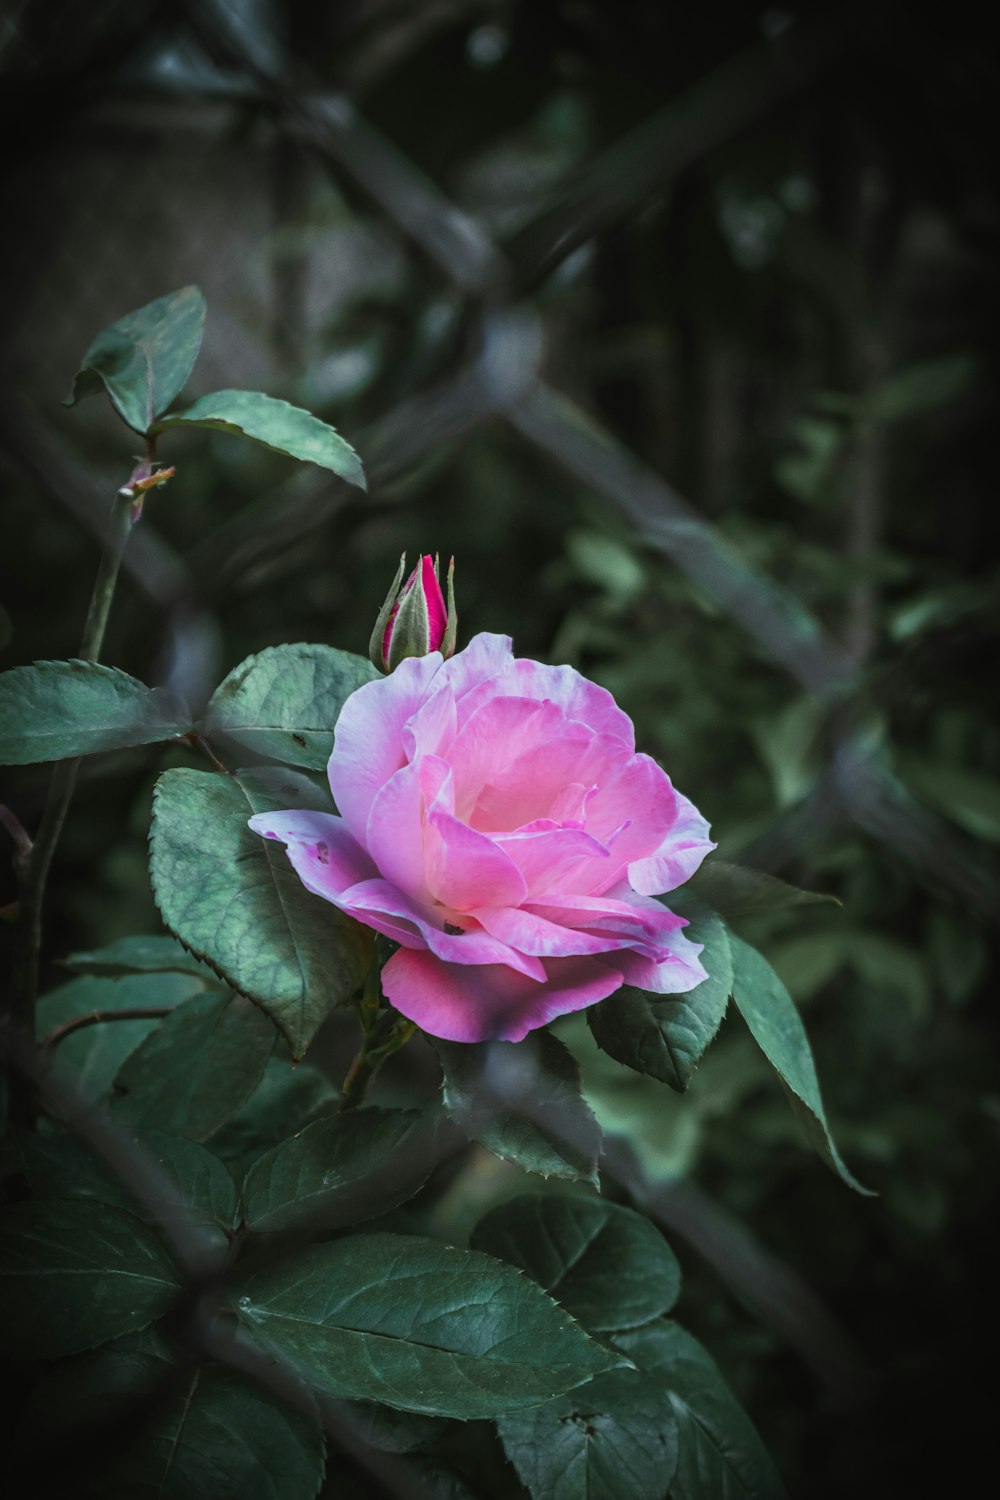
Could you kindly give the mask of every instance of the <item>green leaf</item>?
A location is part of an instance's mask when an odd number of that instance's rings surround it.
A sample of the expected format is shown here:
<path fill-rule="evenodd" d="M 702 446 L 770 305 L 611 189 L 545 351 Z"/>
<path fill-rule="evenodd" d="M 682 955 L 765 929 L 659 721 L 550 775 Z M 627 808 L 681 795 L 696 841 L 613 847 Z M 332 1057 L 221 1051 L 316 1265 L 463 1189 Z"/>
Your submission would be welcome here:
<path fill-rule="evenodd" d="M 235 1289 L 238 1314 L 263 1346 L 293 1366 L 305 1380 L 333 1396 L 376 1400 L 401 1409 L 470 1420 L 536 1404 L 622 1362 L 584 1334 L 535 1284 L 510 1267 L 481 1254 L 414 1237 L 372 1233 L 315 1246 L 251 1277 Z"/>
<path fill-rule="evenodd" d="M 125 422 L 137 432 L 144 433 L 185 386 L 200 348 L 206 311 L 204 297 L 196 286 L 187 286 L 133 311 L 100 332 L 85 353 L 66 405 L 100 390 L 103 383 L 112 403 Z"/>
<path fill-rule="evenodd" d="M 260 1083 L 243 1108 L 211 1138 L 211 1149 L 240 1177 L 264 1150 L 280 1142 L 305 1125 L 323 1110 L 333 1109 L 339 1101 L 339 1093 L 325 1076 L 307 1064 L 294 1068 L 286 1056 L 275 1055 L 269 1059 Z"/>
<path fill-rule="evenodd" d="M 678 1461 L 678 1426 L 668 1393 L 634 1371 L 616 1371 L 597 1378 L 584 1387 L 527 1411 L 501 1416 L 497 1424 L 504 1449 L 534 1500 L 665 1500 Z"/>
<path fill-rule="evenodd" d="M 790 995 L 767 960 L 746 942 L 730 934 L 733 963 L 733 997 L 755 1040 L 776 1071 L 786 1089 L 792 1108 L 810 1143 L 845 1183 L 866 1196 L 873 1196 L 855 1180 L 842 1161 L 832 1139 L 826 1118 L 813 1058 L 804 1027 Z"/>
<path fill-rule="evenodd" d="M 868 419 L 877 422 L 888 422 L 908 418 L 953 401 L 966 389 L 976 372 L 976 360 L 972 355 L 962 353 L 915 363 L 885 379 L 865 400 L 864 409 Z"/>
<path fill-rule="evenodd" d="M 98 950 L 83 950 L 72 953 L 63 961 L 66 966 L 80 973 L 115 978 L 130 974 L 177 972 L 198 976 L 206 983 L 218 985 L 216 973 L 191 954 L 170 934 L 125 936 Z"/>
<path fill-rule="evenodd" d="M 680 1269 L 672 1250 L 652 1223 L 633 1211 L 592 1195 L 534 1193 L 522 1195 L 498 1205 L 481 1219 L 472 1236 L 473 1247 L 522 1268 L 590 1332 L 604 1332 L 633 1327 L 658 1317 L 672 1307 L 680 1290 Z"/>
<path fill-rule="evenodd" d="M 428 1446 L 448 1431 L 447 1422 L 441 1418 L 396 1409 L 374 1402 L 337 1403 L 351 1431 L 360 1441 L 384 1452 L 399 1453 L 411 1453 Z"/>
<path fill-rule="evenodd" d="M 300 1057 L 326 1017 L 358 988 L 371 962 L 372 933 L 303 887 L 281 847 L 252 833 L 246 822 L 253 813 L 289 807 L 329 807 L 305 775 L 275 768 L 225 775 L 182 769 L 167 771 L 156 785 L 151 836 L 151 873 L 154 893 L 166 924 L 192 952 L 208 961 L 234 988 L 256 1000 L 284 1033 L 295 1057 Z"/>
<path fill-rule="evenodd" d="M 102 1452 L 96 1471 L 84 1465 L 83 1474 L 61 1475 L 67 1493 L 100 1496 L 155 1496 L 162 1500 L 214 1500 L 238 1496 L 240 1500 L 314 1500 L 323 1476 L 323 1440 L 319 1427 L 279 1401 L 258 1384 L 223 1368 L 180 1369 L 164 1354 L 134 1347 L 128 1339 L 57 1368 L 32 1392 L 18 1436 L 18 1448 L 30 1462 L 35 1484 L 47 1495 L 51 1461 L 47 1455 L 87 1454 L 95 1427 L 115 1435 Z"/>
<path fill-rule="evenodd" d="M 168 689 L 151 689 L 122 671 L 90 661 L 72 660 L 63 662 L 41 662 L 0 673 L 0 764 L 17 765 L 58 760 L 153 743 L 177 737 L 189 731 L 193 723 L 187 706 Z"/>
<path fill-rule="evenodd" d="M 260 1232 L 309 1229 L 318 1231 L 342 1227 L 386 1212 L 415 1194 L 425 1182 L 432 1163 L 427 1151 L 426 1130 L 418 1130 L 424 1118 L 419 1111 L 366 1108 L 315 1122 L 259 1159 L 253 1166 L 244 1185 L 245 1217 L 249 1229 Z"/>
<path fill-rule="evenodd" d="M 465 1045 L 431 1038 L 444 1070 L 443 1097 L 447 1112 L 464 1133 L 501 1158 L 543 1176 L 597 1182 L 597 1164 L 602 1134 L 581 1092 L 579 1068 L 568 1049 L 547 1031 L 535 1030 L 518 1044 L 499 1041 Z"/>
<path fill-rule="evenodd" d="M 201 427 L 215 429 L 246 437 L 268 448 L 297 459 L 317 464 L 363 490 L 367 488 L 362 465 L 354 449 L 330 426 L 307 411 L 261 393 L 241 390 L 223 390 L 201 397 L 185 410 L 171 414 L 153 425 L 153 432 L 158 433 L 180 427 Z"/>
<path fill-rule="evenodd" d="M 146 1209 L 133 1199 L 111 1168 L 78 1138 L 68 1132 L 52 1135 L 24 1131 L 18 1138 L 18 1146 L 30 1188 L 36 1199 L 88 1198 L 121 1207 L 153 1223 Z M 190 1211 L 201 1225 L 224 1232 L 235 1227 L 239 1206 L 235 1183 L 224 1164 L 198 1144 L 185 1138 L 153 1132 L 141 1134 L 127 1133 L 151 1157 L 171 1192 L 159 1203 L 165 1211 L 178 1204 Z"/>
<path fill-rule="evenodd" d="M 715 911 L 728 918 L 752 915 L 788 908 L 827 902 L 840 905 L 839 899 L 830 894 L 809 892 L 797 888 L 778 878 L 753 869 L 712 859 L 703 865 L 685 888 Z M 670 899 L 672 908 L 682 910 L 684 893 L 678 893 L 678 906 L 674 908 L 673 893 Z"/>
<path fill-rule="evenodd" d="M 6 1357 L 49 1358 L 78 1352 L 143 1326 L 165 1313 L 176 1298 L 181 1285 L 170 1255 L 150 1229 L 136 1215 L 102 1202 L 81 1200 L 19 1203 L 7 1209 L 0 1238 L 0 1350 Z"/>
<path fill-rule="evenodd" d="M 700 957 L 708 977 L 690 992 L 674 995 L 657 995 L 627 986 L 585 1012 L 587 1020 L 596 1042 L 609 1056 L 638 1072 L 651 1076 L 683 1093 L 723 1020 L 732 984 L 732 962 L 727 931 L 721 919 L 689 898 L 693 922 L 687 934 L 705 947 Z"/>
<path fill-rule="evenodd" d="M 40 1037 L 72 1020 L 97 1012 L 152 1008 L 172 1009 L 203 989 L 202 982 L 189 974 L 164 973 L 108 979 L 88 976 L 74 979 L 40 998 L 37 1011 L 37 1029 Z M 96 1100 L 107 1094 L 122 1063 L 160 1023 L 156 1018 L 106 1021 L 87 1026 L 65 1037 L 54 1050 L 57 1063 L 71 1071 L 79 1088 Z"/>
<path fill-rule="evenodd" d="M 207 708 L 204 727 L 208 736 L 223 735 L 256 754 L 311 769 L 324 770 L 332 752 L 334 726 L 345 701 L 356 689 L 379 675 L 367 659 L 323 645 L 296 644 L 269 648 L 249 658 L 232 671 L 215 692 Z"/>
<path fill-rule="evenodd" d="M 261 1077 L 276 1040 L 269 1018 L 243 997 L 224 991 L 207 991 L 184 1002 L 155 1030 L 124 1063 L 115 1078 L 116 1112 L 138 1129 L 154 1129 L 202 1141 L 223 1125 L 247 1100 Z"/>
<path fill-rule="evenodd" d="M 663 1321 L 618 1337 L 615 1341 L 636 1363 L 642 1372 L 668 1391 L 679 1428 L 679 1451 L 676 1475 L 670 1491 L 671 1500 L 782 1500 L 785 1490 L 772 1461 L 749 1418 L 727 1388 L 714 1361 L 693 1337 L 673 1322 Z"/>

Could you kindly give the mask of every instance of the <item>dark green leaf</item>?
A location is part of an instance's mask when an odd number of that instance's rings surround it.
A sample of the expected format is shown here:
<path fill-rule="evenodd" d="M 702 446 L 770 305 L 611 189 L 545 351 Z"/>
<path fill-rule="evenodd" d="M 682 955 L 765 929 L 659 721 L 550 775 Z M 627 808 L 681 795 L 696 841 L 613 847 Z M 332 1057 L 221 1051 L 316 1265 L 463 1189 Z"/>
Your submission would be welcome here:
<path fill-rule="evenodd" d="M 39 1037 L 77 1018 L 99 1012 L 152 1008 L 171 1009 L 204 989 L 200 980 L 188 974 L 158 973 L 126 976 L 119 979 L 84 977 L 74 979 L 41 997 L 38 1004 L 37 1023 Z M 56 1061 L 70 1071 L 79 1087 L 96 1100 L 108 1093 L 121 1064 L 160 1023 L 154 1019 L 109 1020 L 87 1026 L 67 1036 L 55 1049 Z"/>
<path fill-rule="evenodd" d="M 597 1159 L 601 1144 L 601 1132 L 581 1093 L 579 1068 L 568 1049 L 547 1031 L 535 1030 L 518 1044 L 499 1041 L 476 1044 L 459 1044 L 432 1038 L 444 1070 L 443 1095 L 446 1111 L 466 1134 L 500 1157 L 543 1176 L 597 1182 Z"/>
<path fill-rule="evenodd" d="M 723 1019 L 732 983 L 732 964 L 727 931 L 721 919 L 689 898 L 692 915 L 687 935 L 705 946 L 700 958 L 709 977 L 689 992 L 675 995 L 656 995 L 626 986 L 585 1013 L 597 1045 L 612 1058 L 641 1073 L 647 1074 L 683 1092 Z"/>
<path fill-rule="evenodd" d="M 159 1170 L 169 1195 L 157 1200 L 157 1208 L 167 1212 L 175 1205 L 182 1205 L 203 1226 L 224 1231 L 234 1228 L 238 1211 L 238 1198 L 234 1181 L 224 1164 L 192 1140 L 151 1131 L 140 1135 L 128 1132 Z M 17 1140 L 29 1185 L 35 1198 L 88 1198 L 122 1207 L 150 1222 L 150 1212 L 132 1197 L 109 1166 L 69 1131 L 55 1135 L 23 1132 Z"/>
<path fill-rule="evenodd" d="M 955 400 L 970 383 L 976 372 L 976 360 L 972 355 L 960 353 L 915 363 L 888 377 L 870 393 L 865 402 L 865 416 L 877 422 L 889 422 L 908 418 Z"/>
<path fill-rule="evenodd" d="M 127 674 L 95 662 L 72 660 L 64 662 L 39 662 L 0 674 L 0 764 L 15 765 L 64 759 L 167 740 L 187 732 L 193 726 L 190 714 L 183 702 L 167 689 L 151 689 Z"/>
<path fill-rule="evenodd" d="M 243 1105 L 259 1081 L 276 1039 L 271 1021 L 247 999 L 226 991 L 208 991 L 183 1002 L 128 1058 L 115 1078 L 116 1112 L 138 1129 L 156 1130 L 204 1141 Z"/>
<path fill-rule="evenodd" d="M 211 1138 L 211 1150 L 231 1166 L 238 1178 L 262 1152 L 301 1129 L 322 1111 L 332 1109 L 339 1100 L 339 1093 L 322 1074 L 308 1064 L 293 1068 L 287 1057 L 275 1055 L 269 1059 L 260 1083 L 244 1107 Z"/>
<path fill-rule="evenodd" d="M 322 645 L 295 644 L 269 648 L 243 662 L 224 680 L 211 699 L 205 717 L 205 733 L 226 736 L 254 754 L 313 769 L 324 770 L 332 752 L 334 726 L 346 699 L 359 687 L 379 675 L 365 658 Z"/>
<path fill-rule="evenodd" d="M 711 859 L 703 865 L 689 883 L 690 891 L 713 910 L 728 918 L 759 914 L 774 910 L 826 902 L 841 904 L 834 895 L 801 890 L 775 877 L 750 868 Z M 684 893 L 678 892 L 676 908 L 672 894 L 669 899 L 672 909 L 684 910 Z"/>
<path fill-rule="evenodd" d="M 665 1500 L 678 1460 L 678 1424 L 667 1392 L 635 1371 L 616 1371 L 600 1376 L 582 1388 L 544 1405 L 499 1417 L 498 1427 L 505 1451 L 534 1500 Z"/>
<path fill-rule="evenodd" d="M 245 1218 L 250 1230 L 265 1232 L 310 1228 L 317 1230 L 332 1229 L 377 1216 L 409 1198 L 423 1185 L 432 1164 L 421 1113 L 413 1110 L 390 1110 L 368 1107 L 335 1117 L 317 1121 L 257 1160 L 244 1184 Z"/>
<path fill-rule="evenodd" d="M 853 1177 L 842 1161 L 832 1139 L 826 1118 L 813 1058 L 804 1027 L 790 995 L 767 960 L 754 948 L 730 933 L 730 941 L 733 958 L 733 997 L 757 1043 L 776 1070 L 785 1087 L 794 1112 L 811 1144 L 848 1185 L 865 1195 L 869 1193 Z"/>
<path fill-rule="evenodd" d="M 238 1313 L 263 1346 L 287 1361 L 320 1390 L 349 1399 L 372 1399 L 402 1409 L 467 1419 L 491 1416 L 530 1405 L 577 1385 L 620 1362 L 584 1334 L 537 1286 L 512 1268 L 483 1255 L 418 1238 L 373 1233 L 313 1247 L 255 1275 L 235 1289 Z"/>
<path fill-rule="evenodd" d="M 366 489 L 366 483 L 361 463 L 354 449 L 330 426 L 304 410 L 258 392 L 238 390 L 223 390 L 201 397 L 185 410 L 171 414 L 155 424 L 153 430 L 157 433 L 179 427 L 200 427 L 216 429 L 245 437 L 290 457 L 314 463 L 333 472 L 350 484 Z"/>
<path fill-rule="evenodd" d="M 652 1378 L 669 1393 L 679 1428 L 679 1453 L 676 1476 L 670 1492 L 672 1500 L 782 1500 L 785 1490 L 771 1460 L 749 1418 L 727 1388 L 713 1360 L 691 1335 L 674 1323 L 665 1320 L 617 1338 L 616 1343 L 633 1359 L 645 1375 Z"/>
<path fill-rule="evenodd" d="M 64 961 L 66 966 L 80 973 L 116 978 L 129 974 L 157 972 L 179 972 L 198 976 L 206 982 L 214 985 L 218 983 L 217 977 L 211 969 L 185 950 L 175 938 L 167 934 L 124 937 L 99 950 L 74 952 Z"/>
<path fill-rule="evenodd" d="M 0 1242 L 0 1348 L 8 1357 L 49 1358 L 81 1351 L 151 1322 L 165 1312 L 176 1298 L 180 1285 L 175 1267 L 162 1243 L 136 1215 L 102 1202 L 81 1200 L 20 1203 L 6 1210 Z"/>
<path fill-rule="evenodd" d="M 66 405 L 100 390 L 102 383 L 117 411 L 132 429 L 143 434 L 185 386 L 201 345 L 206 308 L 201 291 L 189 285 L 129 313 L 97 335 L 84 356 Z"/>
<path fill-rule="evenodd" d="M 630 1328 L 658 1317 L 672 1307 L 680 1290 L 680 1271 L 675 1256 L 655 1226 L 639 1214 L 593 1195 L 532 1193 L 513 1198 L 492 1209 L 477 1225 L 471 1240 L 473 1247 L 522 1268 L 590 1332 L 602 1332 Z"/>
<path fill-rule="evenodd" d="M 400 1453 L 412 1453 L 434 1442 L 449 1429 L 444 1419 L 393 1408 L 373 1402 L 338 1403 L 338 1408 L 353 1434 L 361 1441 L 383 1452 Z"/>
<path fill-rule="evenodd" d="M 154 892 L 165 922 L 189 949 L 204 958 L 238 990 L 256 1000 L 284 1033 L 295 1056 L 300 1057 L 331 1010 L 356 991 L 371 961 L 372 933 L 303 888 L 281 846 L 252 834 L 246 822 L 252 814 L 282 807 L 317 806 L 317 787 L 302 774 L 276 768 L 238 773 L 235 777 L 183 769 L 167 771 L 157 783 L 151 839 L 151 872 Z"/>
<path fill-rule="evenodd" d="M 163 1500 L 313 1500 L 323 1480 L 323 1439 L 318 1427 L 274 1398 L 258 1384 L 220 1368 L 180 1369 L 163 1354 L 133 1347 L 124 1341 L 56 1368 L 37 1388 L 28 1405 L 18 1442 L 45 1494 L 46 1452 L 74 1453 L 96 1427 L 105 1426 L 115 1435 L 112 1452 L 105 1451 L 96 1470 L 73 1476 L 73 1493 L 85 1496 L 156 1496 Z"/>

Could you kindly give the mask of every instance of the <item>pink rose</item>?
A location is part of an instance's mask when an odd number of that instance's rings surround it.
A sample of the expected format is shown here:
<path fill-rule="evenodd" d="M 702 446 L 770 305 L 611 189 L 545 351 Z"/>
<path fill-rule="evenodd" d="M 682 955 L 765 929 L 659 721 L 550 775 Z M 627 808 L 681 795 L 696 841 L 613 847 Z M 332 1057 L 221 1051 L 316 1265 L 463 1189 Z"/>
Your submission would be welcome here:
<path fill-rule="evenodd" d="M 521 1040 L 528 1031 L 605 998 L 626 982 L 656 993 L 687 992 L 707 977 L 697 956 L 702 949 L 681 934 L 685 921 L 652 898 L 687 881 L 712 847 L 706 822 L 649 756 L 635 753 L 633 726 L 609 693 L 569 668 L 513 658 L 509 637 L 481 633 L 447 662 L 436 652 L 404 660 L 389 677 L 364 685 L 347 700 L 338 719 L 328 778 L 341 816 L 302 810 L 259 814 L 249 821 L 255 832 L 285 842 L 289 858 L 305 887 L 401 945 L 381 971 L 384 991 L 395 1008 L 431 1035 L 455 1041 Z"/>

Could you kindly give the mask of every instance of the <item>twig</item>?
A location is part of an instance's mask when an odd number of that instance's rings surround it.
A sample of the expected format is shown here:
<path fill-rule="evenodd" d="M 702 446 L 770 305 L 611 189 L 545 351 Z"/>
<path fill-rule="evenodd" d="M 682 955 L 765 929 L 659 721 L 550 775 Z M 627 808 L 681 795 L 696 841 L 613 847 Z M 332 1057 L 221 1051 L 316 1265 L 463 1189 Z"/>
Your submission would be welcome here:
<path fill-rule="evenodd" d="M 40 1045 L 45 1049 L 53 1049 L 68 1036 L 77 1031 L 92 1025 L 123 1020 L 150 1019 L 160 1019 L 170 1014 L 170 1008 L 161 1006 L 140 1007 L 136 1006 L 113 1010 L 97 1010 L 81 1015 L 53 1028 L 42 1040 Z"/>

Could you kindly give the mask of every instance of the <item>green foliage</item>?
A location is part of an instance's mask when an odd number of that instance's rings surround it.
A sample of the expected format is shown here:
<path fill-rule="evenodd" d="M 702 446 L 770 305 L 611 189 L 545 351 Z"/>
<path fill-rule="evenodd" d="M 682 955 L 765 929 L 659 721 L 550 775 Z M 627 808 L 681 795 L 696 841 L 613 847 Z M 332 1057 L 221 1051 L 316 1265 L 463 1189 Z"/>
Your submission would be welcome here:
<path fill-rule="evenodd" d="M 348 483 L 365 490 L 366 484 L 361 463 L 353 448 L 330 426 L 304 410 L 258 392 L 238 390 L 224 390 L 201 397 L 185 410 L 168 415 L 151 426 L 152 434 L 189 427 L 210 428 L 243 436 L 284 455 L 315 464 L 333 472 Z"/>
<path fill-rule="evenodd" d="M 260 1078 L 276 1041 L 271 1021 L 247 999 L 227 991 L 213 991 L 186 999 L 124 1062 L 114 1081 L 118 1112 L 138 1129 L 155 1129 L 203 1141 L 218 1129 L 246 1102 Z"/>
<path fill-rule="evenodd" d="M 125 975 L 159 972 L 180 972 L 198 977 L 208 984 L 217 984 L 217 977 L 213 971 L 190 953 L 173 937 L 167 934 L 126 936 L 98 950 L 73 952 L 65 961 L 66 966 L 80 973 L 100 977 L 119 978 Z"/>
<path fill-rule="evenodd" d="M 802 1022 L 790 996 L 771 966 L 760 953 L 742 940 L 731 934 L 731 948 L 733 959 L 733 998 L 756 1041 L 775 1069 L 785 1088 L 793 1110 L 811 1144 L 835 1172 L 851 1187 L 864 1194 L 869 1191 L 861 1186 L 844 1165 L 831 1136 L 824 1109 L 812 1054 Z"/>
<path fill-rule="evenodd" d="M 19 1450 L 43 1486 L 49 1472 L 45 1453 L 68 1454 L 96 1424 L 112 1423 L 118 1436 L 113 1454 L 74 1485 L 73 1492 L 85 1496 L 155 1494 L 163 1500 L 187 1500 L 232 1495 L 254 1500 L 313 1500 L 323 1479 L 323 1439 L 316 1425 L 274 1398 L 259 1385 L 225 1369 L 175 1365 L 163 1347 L 126 1339 L 56 1369 L 39 1385 L 26 1414 L 26 1424 L 19 1436 Z M 133 1413 L 150 1411 L 138 1433 L 132 1433 Z"/>
<path fill-rule="evenodd" d="M 705 946 L 701 958 L 708 977 L 688 993 L 672 996 L 655 995 L 627 986 L 585 1013 L 596 1043 L 611 1057 L 633 1069 L 658 1079 L 683 1092 L 722 1021 L 732 986 L 732 962 L 727 931 L 720 917 L 688 898 L 689 905 L 677 907 L 692 911 L 692 925 L 685 934 Z"/>
<path fill-rule="evenodd" d="M 597 1162 L 602 1134 L 581 1094 L 579 1070 L 571 1054 L 557 1038 L 542 1030 L 530 1033 L 521 1043 L 493 1042 L 469 1045 L 432 1039 L 444 1072 L 443 1097 L 445 1110 L 465 1134 L 501 1158 L 545 1177 L 597 1182 Z"/>
<path fill-rule="evenodd" d="M 166 772 L 157 783 L 151 834 L 151 874 L 155 896 L 166 924 L 188 948 L 213 966 L 237 991 L 251 997 L 275 1022 L 299 1058 L 328 1014 L 358 988 L 371 959 L 371 933 L 305 890 L 280 847 L 251 833 L 246 820 L 255 813 L 282 807 L 330 806 L 304 776 L 288 770 L 243 771 L 231 776 L 179 769 Z"/>
<path fill-rule="evenodd" d="M 187 733 L 193 725 L 187 707 L 168 689 L 151 689 L 123 672 L 90 661 L 72 660 L 64 662 L 40 662 L 0 674 L 0 764 L 15 765 L 57 760 L 167 740 Z"/>
<path fill-rule="evenodd" d="M 205 714 L 204 732 L 211 737 L 220 735 L 258 756 L 271 757 L 287 764 L 325 771 L 333 746 L 333 729 L 345 700 L 356 689 L 379 675 L 366 659 L 322 645 L 295 644 L 268 648 L 237 666 L 214 693 Z"/>
<path fill-rule="evenodd" d="M 74 979 L 41 997 L 37 1011 L 37 1028 L 40 1036 L 92 1013 L 138 1009 L 171 1009 L 203 991 L 203 983 L 191 974 L 158 973 L 143 975 L 126 975 L 117 979 L 86 976 Z M 156 1018 L 116 1019 L 111 1022 L 86 1026 L 69 1034 L 57 1044 L 56 1055 L 59 1066 L 71 1073 L 82 1092 L 97 1099 L 109 1093 L 121 1064 L 159 1024 Z"/>
<path fill-rule="evenodd" d="M 84 1198 L 20 1203 L 7 1210 L 0 1236 L 0 1351 L 7 1358 L 53 1358 L 82 1351 L 152 1322 L 169 1308 L 182 1289 L 177 1270 L 159 1239 L 136 1215 L 105 1203 Z"/>
<path fill-rule="evenodd" d="M 264 1233 L 286 1230 L 326 1231 L 378 1216 L 411 1197 L 421 1188 L 429 1172 L 425 1138 L 421 1139 L 422 1116 L 414 1110 L 386 1110 L 370 1107 L 328 1119 L 318 1120 L 258 1159 L 250 1170 L 244 1186 L 246 1227 Z"/>
<path fill-rule="evenodd" d="M 778 911 L 826 902 L 840 903 L 832 894 L 805 891 L 766 873 L 712 858 L 704 864 L 686 887 L 667 898 L 673 908 L 686 915 L 690 906 L 692 920 L 696 919 L 701 901 L 727 919 Z M 688 934 L 700 941 L 705 941 L 695 930 Z"/>
<path fill-rule="evenodd" d="M 671 1321 L 662 1321 L 617 1337 L 615 1342 L 637 1364 L 641 1372 L 667 1394 L 676 1419 L 679 1443 L 676 1475 L 670 1489 L 671 1500 L 781 1500 L 785 1490 L 771 1460 L 749 1418 L 727 1388 L 713 1360 L 691 1335 Z"/>
<path fill-rule="evenodd" d="M 537 1193 L 513 1198 L 495 1208 L 478 1223 L 471 1241 L 474 1247 L 522 1268 L 588 1330 L 597 1333 L 634 1327 L 667 1313 L 674 1304 L 680 1290 L 680 1271 L 674 1255 L 658 1230 L 638 1213 L 599 1198 L 577 1194 L 544 1195 Z"/>
<path fill-rule="evenodd" d="M 633 1371 L 616 1371 L 599 1376 L 583 1388 L 530 1410 L 500 1417 L 498 1427 L 505 1451 L 533 1500 L 665 1500 L 678 1463 L 678 1424 L 667 1391 Z"/>
<path fill-rule="evenodd" d="M 122 419 L 135 431 L 143 435 L 185 386 L 201 346 L 206 310 L 203 295 L 196 286 L 186 286 L 126 315 L 99 333 L 85 353 L 66 405 L 104 388 Z"/>
<path fill-rule="evenodd" d="M 406 1410 L 465 1419 L 492 1416 L 538 1403 L 624 1362 L 591 1340 L 533 1284 L 510 1267 L 487 1256 L 422 1239 L 380 1234 L 355 1236 L 301 1252 L 235 1285 L 237 1314 L 264 1347 L 290 1362 L 321 1390 L 335 1396 L 375 1400 Z"/>
<path fill-rule="evenodd" d="M 211 1149 L 232 1167 L 233 1173 L 240 1177 L 264 1151 L 281 1142 L 319 1115 L 327 1112 L 337 1104 L 340 1095 L 317 1069 L 306 1064 L 292 1068 L 286 1056 L 273 1055 L 268 1061 L 259 1084 L 244 1106 L 212 1138 Z"/>

